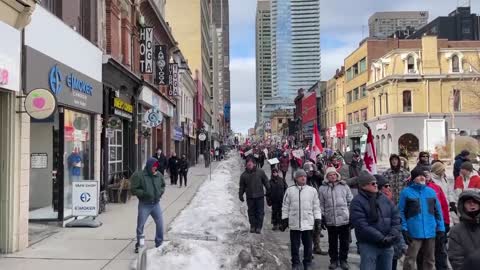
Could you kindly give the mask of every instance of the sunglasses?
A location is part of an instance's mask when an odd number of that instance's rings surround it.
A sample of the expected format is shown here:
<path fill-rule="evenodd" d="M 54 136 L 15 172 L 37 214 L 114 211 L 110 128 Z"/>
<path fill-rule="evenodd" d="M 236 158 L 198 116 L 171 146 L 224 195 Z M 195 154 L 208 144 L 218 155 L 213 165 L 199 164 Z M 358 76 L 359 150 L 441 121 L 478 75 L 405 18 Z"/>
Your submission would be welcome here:
<path fill-rule="evenodd" d="M 370 185 L 375 186 L 377 186 L 377 182 L 371 182 Z"/>
<path fill-rule="evenodd" d="M 387 184 L 382 187 L 389 188 L 391 187 L 390 184 Z"/>
<path fill-rule="evenodd" d="M 421 158 L 429 158 L 429 156 L 421 156 Z"/>

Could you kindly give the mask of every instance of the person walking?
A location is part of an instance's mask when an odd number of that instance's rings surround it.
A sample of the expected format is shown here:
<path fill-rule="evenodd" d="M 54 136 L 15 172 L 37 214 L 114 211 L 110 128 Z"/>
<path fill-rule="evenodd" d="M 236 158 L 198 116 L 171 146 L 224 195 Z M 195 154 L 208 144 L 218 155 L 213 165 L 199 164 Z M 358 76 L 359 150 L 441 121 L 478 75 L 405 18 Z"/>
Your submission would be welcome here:
<path fill-rule="evenodd" d="M 182 187 L 182 180 L 185 187 L 187 187 L 187 178 L 189 167 L 189 163 L 187 159 L 185 154 L 182 154 L 181 158 L 178 163 L 179 178 L 179 186 Z"/>
<path fill-rule="evenodd" d="M 346 182 L 341 180 L 341 175 L 332 167 L 327 168 L 325 177 L 322 186 L 320 186 L 319 191 L 320 206 L 323 211 L 322 225 L 327 229 L 328 233 L 330 264 L 329 269 L 335 269 L 339 266 L 344 270 L 348 270 L 349 266 L 347 261 L 350 241 L 350 218 L 349 209 L 353 196 L 351 191 Z"/>
<path fill-rule="evenodd" d="M 460 174 L 455 180 L 454 189 L 456 194 L 458 195 L 463 191 L 468 188 L 469 189 L 476 189 L 476 190 L 480 189 L 480 177 L 476 171 L 474 171 L 472 162 L 466 161 L 464 162 L 463 162 L 460 168 Z"/>
<path fill-rule="evenodd" d="M 429 153 L 425 151 L 421 151 L 419 154 L 417 166 L 419 165 L 422 166 L 430 166 L 430 155 Z"/>
<path fill-rule="evenodd" d="M 279 163 L 279 168 L 282 173 L 283 179 L 286 180 L 286 176 L 289 168 L 290 159 L 287 152 L 285 151 L 281 157 L 280 156 Z"/>
<path fill-rule="evenodd" d="M 400 260 L 406 252 L 408 247 L 405 242 L 403 238 L 404 237 L 399 237 L 393 246 L 394 251 L 392 263 L 392 270 L 397 270 L 398 264 L 398 260 Z M 387 197 L 390 201 L 396 205 L 395 201 L 393 201 L 393 194 L 391 190 L 391 186 L 387 178 L 386 178 L 382 175 L 375 174 L 374 176 L 376 179 L 379 192 L 380 192 Z"/>
<path fill-rule="evenodd" d="M 454 179 L 461 175 L 460 174 L 461 166 L 464 162 L 469 161 L 470 152 L 467 150 L 463 150 L 460 154 L 455 157 L 454 167 L 453 171 Z"/>
<path fill-rule="evenodd" d="M 239 189 L 239 197 L 240 201 L 244 202 L 244 194 L 246 194 L 248 209 L 248 213 L 250 225 L 250 233 L 255 233 L 260 234 L 263 226 L 264 212 L 265 196 L 270 197 L 270 188 L 269 181 L 265 173 L 262 169 L 256 167 L 256 162 L 254 157 L 247 157 L 246 170 L 242 174 L 240 178 Z"/>
<path fill-rule="evenodd" d="M 448 182 L 446 174 L 446 165 L 441 162 L 437 162 L 432 165 L 431 169 L 431 173 L 432 181 L 441 188 L 444 193 L 449 204 L 449 212 L 457 213 L 456 203 L 458 196 L 455 194 L 453 186 Z M 449 224 L 453 223 L 452 222 L 452 217 L 450 217 Z"/>
<path fill-rule="evenodd" d="M 455 225 L 451 230 L 449 237 L 449 248 L 448 253 L 450 262 L 453 270 L 475 270 L 479 268 L 479 264 L 473 265 L 474 260 L 479 263 L 480 253 L 479 254 L 480 244 L 480 193 L 472 190 L 468 190 L 461 193 L 458 203 L 458 210 L 460 217 L 460 223 Z"/>
<path fill-rule="evenodd" d="M 282 204 L 284 195 L 286 190 L 288 186 L 286 182 L 283 178 L 279 176 L 279 172 L 277 168 L 273 168 L 272 171 L 272 177 L 269 182 L 270 186 L 270 196 L 267 200 L 267 204 L 272 207 L 272 215 L 271 220 L 273 227 L 273 231 L 279 230 L 281 225 Z"/>
<path fill-rule="evenodd" d="M 291 256 L 292 270 L 300 270 L 300 255 L 299 253 L 300 245 L 302 242 L 304 249 L 304 257 L 303 262 L 304 270 L 311 270 L 312 256 L 312 240 L 314 226 L 321 227 L 321 213 L 318 192 L 315 188 L 306 185 L 307 175 L 303 169 L 299 169 L 294 173 L 295 184 L 287 189 L 284 198 L 282 208 L 282 222 L 281 231 L 285 231 L 286 228 L 290 227 Z"/>
<path fill-rule="evenodd" d="M 172 185 L 177 185 L 178 179 L 178 164 L 179 160 L 174 151 L 168 161 L 168 167 L 170 176 L 171 184 Z"/>
<path fill-rule="evenodd" d="M 165 190 L 165 184 L 163 175 L 158 172 L 159 164 L 158 160 L 154 158 L 148 158 L 145 168 L 134 173 L 131 178 L 131 193 L 137 197 L 139 201 L 138 204 L 138 209 L 136 233 L 137 242 L 135 246 L 135 253 L 138 253 L 139 249 L 145 246 L 144 226 L 149 216 L 152 216 L 156 226 L 155 245 L 157 247 L 161 246 L 163 239 L 163 219 L 161 207 L 159 202 Z"/>
<path fill-rule="evenodd" d="M 363 170 L 357 178 L 359 189 L 359 193 L 353 198 L 350 208 L 350 218 L 359 245 L 360 259 L 360 270 L 391 270 L 394 252 L 393 246 L 398 240 L 400 236 L 400 226 L 401 222 L 398 210 L 390 199 L 389 199 L 378 190 L 377 181 L 374 176 Z"/>
<path fill-rule="evenodd" d="M 400 193 L 399 209 L 402 222 L 402 233 L 406 243 L 409 245 L 404 263 L 403 270 L 412 270 L 416 268 L 417 257 L 421 248 L 423 253 L 423 261 L 422 266 L 423 270 L 431 270 L 435 269 L 435 241 L 437 237 L 442 238 L 445 234 L 445 226 L 439 201 L 434 190 L 426 186 L 426 179 L 429 173 L 423 166 L 416 166 L 411 173 L 411 183 Z"/>
<path fill-rule="evenodd" d="M 158 171 L 163 175 L 165 175 L 164 173 L 168 166 L 168 162 L 166 156 L 164 155 L 162 150 L 161 147 L 157 147 L 157 152 L 152 156 L 157 159 L 159 163 Z"/>
<path fill-rule="evenodd" d="M 392 198 L 395 205 L 397 205 L 400 197 L 400 193 L 404 188 L 406 186 L 407 180 L 410 176 L 410 172 L 405 169 L 401 165 L 400 157 L 396 154 L 392 154 L 389 159 L 390 163 L 390 168 L 385 171 L 382 175 L 388 180 L 392 194 Z"/>

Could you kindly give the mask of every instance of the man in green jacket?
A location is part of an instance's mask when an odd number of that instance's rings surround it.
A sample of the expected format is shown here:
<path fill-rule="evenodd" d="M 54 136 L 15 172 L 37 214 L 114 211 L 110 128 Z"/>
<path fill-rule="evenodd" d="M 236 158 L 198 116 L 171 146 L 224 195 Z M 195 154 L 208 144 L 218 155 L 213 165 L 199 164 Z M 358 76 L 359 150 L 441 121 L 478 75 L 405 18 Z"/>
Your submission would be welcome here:
<path fill-rule="evenodd" d="M 131 190 L 132 194 L 138 197 L 139 202 L 138 207 L 137 226 L 136 230 L 137 240 L 135 247 L 135 252 L 138 253 L 139 248 L 144 246 L 144 226 L 149 216 L 151 215 L 156 225 L 155 247 L 159 247 L 163 241 L 163 220 L 161 208 L 159 202 L 165 190 L 165 183 L 162 174 L 158 172 L 159 163 L 157 159 L 153 158 L 149 158 L 144 169 L 135 172 L 131 178 L 132 185 L 131 186 Z"/>

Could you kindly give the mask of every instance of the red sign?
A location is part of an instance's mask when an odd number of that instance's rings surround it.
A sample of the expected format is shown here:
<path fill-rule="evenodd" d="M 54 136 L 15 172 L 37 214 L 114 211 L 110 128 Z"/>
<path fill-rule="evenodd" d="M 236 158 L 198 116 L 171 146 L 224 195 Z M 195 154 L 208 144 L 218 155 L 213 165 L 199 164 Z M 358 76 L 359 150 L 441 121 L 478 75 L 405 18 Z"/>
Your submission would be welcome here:
<path fill-rule="evenodd" d="M 317 119 L 317 107 L 316 94 L 317 93 L 313 92 L 312 93 L 308 93 L 303 97 L 302 102 L 302 123 L 305 123 L 310 122 Z"/>
<path fill-rule="evenodd" d="M 336 124 L 336 137 L 339 138 L 344 138 L 345 136 L 345 132 L 346 124 L 345 122 L 341 122 Z"/>

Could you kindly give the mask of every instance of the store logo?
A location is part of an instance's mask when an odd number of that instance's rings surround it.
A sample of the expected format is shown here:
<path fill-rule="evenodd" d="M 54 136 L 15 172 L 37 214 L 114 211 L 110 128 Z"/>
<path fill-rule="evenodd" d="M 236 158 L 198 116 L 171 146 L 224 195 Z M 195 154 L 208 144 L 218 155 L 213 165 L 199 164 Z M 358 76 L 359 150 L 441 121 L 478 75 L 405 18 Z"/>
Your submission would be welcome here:
<path fill-rule="evenodd" d="M 56 95 L 57 95 L 61 92 L 62 88 L 62 84 L 61 81 L 62 81 L 61 77 L 62 77 L 59 69 L 56 64 L 55 66 L 52 67 L 49 74 L 49 85 L 52 92 Z"/>
<path fill-rule="evenodd" d="M 80 200 L 85 203 L 90 201 L 91 199 L 91 195 L 89 193 L 85 192 L 80 195 Z"/>

